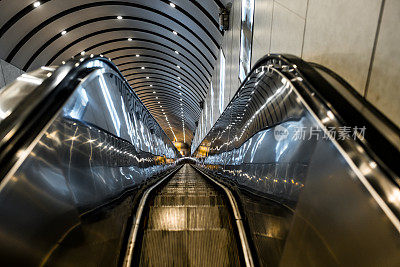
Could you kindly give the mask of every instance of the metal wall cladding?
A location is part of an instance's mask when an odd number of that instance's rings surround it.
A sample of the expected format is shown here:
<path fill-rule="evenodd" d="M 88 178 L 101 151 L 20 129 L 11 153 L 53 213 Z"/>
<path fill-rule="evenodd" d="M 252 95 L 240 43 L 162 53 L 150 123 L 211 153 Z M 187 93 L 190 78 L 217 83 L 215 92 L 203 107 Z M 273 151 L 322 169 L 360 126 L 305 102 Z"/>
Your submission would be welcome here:
<path fill-rule="evenodd" d="M 84 79 L 54 119 L 38 138 L 36 144 L 16 171 L 6 180 L 2 180 L 0 196 L 0 210 L 2 217 L 0 224 L 1 238 L 0 243 L 2 264 L 21 264 L 38 265 L 48 258 L 62 237 L 81 224 L 81 215 L 113 201 L 127 191 L 142 185 L 150 179 L 172 168 L 178 155 L 172 143 L 137 97 L 115 72 L 105 64 L 99 64 L 103 68 L 95 70 Z M 113 221 L 114 225 L 108 227 L 122 230 L 127 218 L 120 218 Z M 108 242 L 106 231 L 101 242 Z M 122 238 L 117 235 L 114 239 Z"/>
<path fill-rule="evenodd" d="M 252 74 L 233 99 L 213 128 L 205 138 L 194 154 L 200 165 L 225 178 L 232 179 L 240 185 L 256 191 L 290 201 L 297 201 L 299 193 L 304 186 L 307 170 L 317 141 L 314 137 L 309 139 L 311 127 L 318 128 L 316 123 L 305 110 L 293 89 L 293 86 L 287 78 L 272 68 L 261 67 Z M 303 129 L 304 141 L 298 136 L 298 129 Z"/>

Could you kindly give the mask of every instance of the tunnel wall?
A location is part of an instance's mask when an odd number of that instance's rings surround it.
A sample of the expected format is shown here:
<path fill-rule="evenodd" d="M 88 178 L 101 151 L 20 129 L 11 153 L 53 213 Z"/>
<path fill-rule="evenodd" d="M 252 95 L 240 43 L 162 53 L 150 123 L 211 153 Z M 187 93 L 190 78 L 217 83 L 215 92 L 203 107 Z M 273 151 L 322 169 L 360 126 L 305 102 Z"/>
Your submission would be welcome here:
<path fill-rule="evenodd" d="M 400 37 L 396 28 L 400 21 L 400 3 L 394 0 L 382 1 L 368 1 L 302 0 L 298 1 L 278 0 L 255 0 L 254 23 L 252 47 L 251 67 L 266 53 L 287 53 L 296 55 L 307 61 L 318 63 L 329 68 L 341 76 L 363 97 L 372 104 L 398 126 L 400 126 L 400 108 L 398 104 L 400 100 L 399 81 L 397 77 L 400 67 L 398 59 L 400 55 L 400 48 L 398 44 Z M 241 1 L 233 1 L 230 13 L 230 28 L 224 35 L 222 47 L 226 60 L 226 66 L 224 100 L 224 108 L 234 95 L 240 84 L 238 77 L 239 71 Z M 203 139 L 221 113 L 218 107 L 219 95 L 219 76 L 220 56 L 213 74 L 212 84 L 214 91 L 213 98 L 210 89 L 205 102 L 205 106 L 199 119 L 199 124 L 194 141 L 196 143 Z M 211 120 L 211 109 L 214 113 Z"/>

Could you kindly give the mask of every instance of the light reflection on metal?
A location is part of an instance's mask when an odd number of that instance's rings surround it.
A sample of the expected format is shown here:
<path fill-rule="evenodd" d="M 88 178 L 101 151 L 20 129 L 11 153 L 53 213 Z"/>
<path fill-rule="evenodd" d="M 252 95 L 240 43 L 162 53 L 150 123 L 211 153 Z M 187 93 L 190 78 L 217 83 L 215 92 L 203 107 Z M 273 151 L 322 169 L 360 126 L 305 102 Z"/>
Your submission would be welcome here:
<path fill-rule="evenodd" d="M 22 74 L 21 76 L 16 79 L 19 81 L 23 81 L 29 83 L 31 83 L 37 85 L 41 85 L 43 83 L 43 79 L 38 78 L 30 75 L 28 74 Z"/>
<path fill-rule="evenodd" d="M 108 109 L 112 118 L 113 123 L 118 136 L 120 136 L 120 122 L 118 116 L 118 115 L 114 106 L 114 103 L 110 95 L 110 93 L 106 83 L 102 74 L 99 77 L 101 89 L 103 93 L 105 101 L 106 101 Z"/>

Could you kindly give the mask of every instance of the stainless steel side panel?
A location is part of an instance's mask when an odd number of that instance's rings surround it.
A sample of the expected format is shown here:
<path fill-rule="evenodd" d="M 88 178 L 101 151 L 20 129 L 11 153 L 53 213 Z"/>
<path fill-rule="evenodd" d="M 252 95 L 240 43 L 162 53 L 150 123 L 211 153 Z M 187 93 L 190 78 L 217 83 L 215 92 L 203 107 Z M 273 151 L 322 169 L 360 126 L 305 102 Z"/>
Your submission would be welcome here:
<path fill-rule="evenodd" d="M 352 149 L 346 152 L 337 141 L 338 136 L 332 138 L 333 132 L 325 125 L 338 122 L 329 109 L 321 105 L 321 109 L 316 115 L 310 108 L 297 91 L 293 83 L 299 83 L 303 81 L 295 66 L 283 66 L 273 61 L 254 71 L 221 116 L 210 132 L 194 152 L 198 165 L 209 173 L 237 189 L 249 221 L 250 229 L 260 261 L 261 265 L 302 266 L 326 266 L 331 265 L 360 266 L 396 266 L 400 264 L 400 224 L 395 212 L 400 201 L 400 191 L 376 164 L 350 136 L 349 145 Z M 268 207 L 268 201 L 280 204 L 282 212 L 272 212 Z M 286 225 L 290 225 L 284 234 L 274 235 L 272 229 L 284 229 Z M 278 255 L 276 261 L 272 263 L 267 259 L 270 254 Z M 383 190 L 377 191 L 377 184 Z"/>
<path fill-rule="evenodd" d="M 0 189 L 0 211 L 2 215 L 0 222 L 0 265 L 6 266 L 51 264 L 58 265 L 57 257 L 63 260 L 63 264 L 80 265 L 90 262 L 96 265 L 116 265 L 118 261 L 118 253 L 131 207 L 125 207 L 127 202 L 116 202 L 128 189 L 133 192 L 157 175 L 161 174 L 175 166 L 176 151 L 173 145 L 133 92 L 128 88 L 114 71 L 104 63 L 98 62 L 93 64 L 98 68 L 83 80 L 65 105 L 38 137 L 20 166 L 2 181 Z M 86 217 L 112 202 L 123 204 L 114 204 L 88 224 Z M 74 245 L 70 245 L 63 240 L 73 233 L 81 237 L 74 240 Z M 104 228 L 100 238 L 97 232 L 100 227 Z M 134 195 L 128 194 L 130 204 Z"/>

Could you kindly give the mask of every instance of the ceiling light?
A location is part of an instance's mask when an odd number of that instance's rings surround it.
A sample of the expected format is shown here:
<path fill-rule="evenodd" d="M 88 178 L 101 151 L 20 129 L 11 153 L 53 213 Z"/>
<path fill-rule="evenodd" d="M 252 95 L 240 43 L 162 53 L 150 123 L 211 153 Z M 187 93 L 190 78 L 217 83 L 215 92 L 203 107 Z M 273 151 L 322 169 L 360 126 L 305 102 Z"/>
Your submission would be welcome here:
<path fill-rule="evenodd" d="M 64 29 L 61 33 L 61 35 L 66 35 L 67 31 L 65 30 Z"/>
<path fill-rule="evenodd" d="M 182 95 L 181 91 L 179 94 L 180 95 Z"/>
<path fill-rule="evenodd" d="M 82 51 L 80 54 L 83 56 L 84 54 L 85 56 L 85 51 Z"/>
<path fill-rule="evenodd" d="M 136 57 L 140 57 L 140 55 L 138 54 L 136 54 Z"/>
<path fill-rule="evenodd" d="M 177 67 L 179 70 L 181 68 L 178 64 Z"/>
<path fill-rule="evenodd" d="M 178 75 L 177 78 L 179 81 L 181 79 Z"/>
<path fill-rule="evenodd" d="M 159 104 L 160 104 L 159 100 L 158 103 Z"/>
<path fill-rule="evenodd" d="M 101 55 L 100 53 L 100 57 L 103 57 L 102 53 Z"/>
<path fill-rule="evenodd" d="M 175 35 L 179 34 L 175 31 L 173 31 L 173 34 Z"/>
<path fill-rule="evenodd" d="M 117 16 L 118 21 L 119 20 L 122 20 L 124 18 L 121 16 Z"/>
<path fill-rule="evenodd" d="M 62 60 L 62 64 L 65 64 L 67 62 L 63 61 Z"/>
<path fill-rule="evenodd" d="M 146 77 L 146 79 L 149 79 L 149 77 Z"/>
<path fill-rule="evenodd" d="M 40 6 L 42 4 L 38 1 L 37 1 L 33 3 L 33 6 L 36 8 Z"/>
<path fill-rule="evenodd" d="M 128 38 L 128 41 L 132 41 L 132 38 Z"/>
<path fill-rule="evenodd" d="M 142 70 L 146 68 L 145 67 L 141 67 Z"/>
<path fill-rule="evenodd" d="M 163 107 L 161 106 L 160 106 L 161 108 Z"/>
<path fill-rule="evenodd" d="M 151 84 L 148 86 L 152 87 L 154 85 Z"/>
<path fill-rule="evenodd" d="M 153 93 L 156 93 L 154 90 Z"/>
<path fill-rule="evenodd" d="M 171 2 L 170 2 L 170 6 L 174 8 L 177 6 L 173 3 Z"/>
<path fill-rule="evenodd" d="M 158 97 L 155 98 L 158 99 Z"/>
<path fill-rule="evenodd" d="M 90 58 L 93 58 L 94 56 L 94 54 L 92 54 L 91 53 Z"/>
<path fill-rule="evenodd" d="M 179 53 L 176 49 L 175 52 L 176 54 L 180 54 Z"/>

